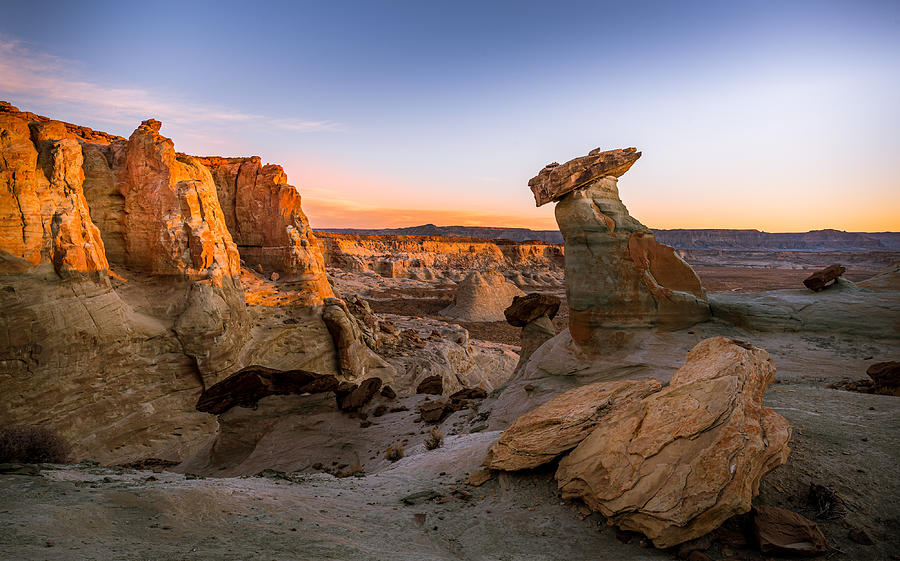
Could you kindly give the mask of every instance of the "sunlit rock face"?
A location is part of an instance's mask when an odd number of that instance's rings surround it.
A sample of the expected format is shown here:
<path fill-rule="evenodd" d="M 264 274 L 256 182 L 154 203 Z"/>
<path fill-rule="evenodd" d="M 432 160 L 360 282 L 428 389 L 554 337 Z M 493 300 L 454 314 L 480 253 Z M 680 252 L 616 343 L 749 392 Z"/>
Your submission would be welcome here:
<path fill-rule="evenodd" d="M 20 111 L 0 101 L 0 279 L 0 391 L 4 396 L 0 422 L 42 425 L 56 429 L 73 444 L 73 458 L 115 462 L 144 457 L 180 459 L 215 429 L 214 419 L 193 409 L 198 393 L 249 363 L 306 368 L 324 374 L 334 374 L 335 349 L 318 307 L 299 308 L 293 324 L 253 333 L 240 279 L 241 261 L 231 228 L 262 232 L 263 245 L 286 247 L 297 270 L 319 271 L 301 304 L 318 304 L 331 292 L 323 273 L 321 252 L 313 243 L 265 242 L 278 232 L 308 231 L 295 188 L 286 185 L 278 166 L 262 166 L 245 197 L 260 200 L 250 220 L 232 225 L 221 207 L 216 183 L 204 160 L 177 153 L 171 140 L 161 135 L 159 121 L 145 120 L 127 139 Z M 266 315 L 256 322 L 279 323 Z"/>
<path fill-rule="evenodd" d="M 595 177 L 610 165 L 600 152 L 593 158 L 601 168 L 600 172 L 578 169 L 580 174 L 594 178 L 567 192 L 561 188 L 571 183 L 564 176 L 554 175 L 560 186 L 544 186 L 545 190 L 552 193 L 563 192 L 555 209 L 556 219 L 565 240 L 566 282 L 571 337 L 588 354 L 601 352 L 605 339 L 600 329 L 629 329 L 656 326 L 679 328 L 707 319 L 709 311 L 705 292 L 696 273 L 668 246 L 658 243 L 650 229 L 631 216 L 619 197 L 616 176 Z M 634 161 L 628 158 L 613 171 L 623 174 Z M 551 169 L 566 169 L 572 162 Z"/>
<path fill-rule="evenodd" d="M 82 153 L 78 141 L 68 137 L 65 125 L 57 121 L 32 122 L 17 112 L 0 110 L 0 151 L 3 155 L 0 165 L 0 181 L 5 187 L 0 193 L 0 249 L 2 253 L 1 272 L 24 272 L 43 264 L 50 264 L 60 277 L 73 274 L 103 272 L 109 268 L 99 230 L 91 221 L 83 190 Z"/>
<path fill-rule="evenodd" d="M 125 221 L 127 260 L 129 264 L 148 272 L 160 274 L 180 274 L 193 279 L 210 279 L 217 285 L 236 279 L 240 273 L 240 257 L 225 222 L 211 173 L 198 159 L 175 153 L 173 141 L 159 134 L 161 122 L 147 119 L 132 134 L 125 149 L 124 169 L 120 170 L 120 190 L 125 199 Z"/>
<path fill-rule="evenodd" d="M 272 164 L 262 165 L 260 157 L 236 158 L 205 157 L 197 159 L 211 171 L 226 223 L 245 263 L 254 268 L 260 266 L 266 273 L 275 272 L 284 280 L 302 283 L 303 289 L 309 296 L 309 304 L 318 305 L 333 294 L 325 274 L 321 246 L 315 237 L 301 208 L 301 196 L 295 187 L 287 183 L 287 176 L 281 166 Z"/>

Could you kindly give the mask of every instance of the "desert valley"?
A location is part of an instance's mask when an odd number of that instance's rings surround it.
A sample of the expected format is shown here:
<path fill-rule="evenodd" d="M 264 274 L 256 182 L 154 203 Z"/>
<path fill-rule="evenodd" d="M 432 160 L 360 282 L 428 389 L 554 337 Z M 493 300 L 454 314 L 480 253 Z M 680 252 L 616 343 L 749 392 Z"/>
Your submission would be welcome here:
<path fill-rule="evenodd" d="M 348 559 L 483 560 L 617 559 L 764 560 L 804 555 L 857 560 L 898 559 L 900 422 L 900 233 L 851 233 L 834 230 L 776 235 L 753 230 L 650 229 L 628 212 L 628 169 L 641 164 L 636 148 L 603 147 L 539 170 L 520 195 L 554 207 L 559 230 L 427 226 L 377 230 L 312 228 L 283 169 L 258 157 L 193 156 L 179 152 L 159 121 L 146 119 L 126 138 L 28 112 L 3 101 L 0 105 L 0 383 L 0 454 L 0 557 L 7 559 Z"/>

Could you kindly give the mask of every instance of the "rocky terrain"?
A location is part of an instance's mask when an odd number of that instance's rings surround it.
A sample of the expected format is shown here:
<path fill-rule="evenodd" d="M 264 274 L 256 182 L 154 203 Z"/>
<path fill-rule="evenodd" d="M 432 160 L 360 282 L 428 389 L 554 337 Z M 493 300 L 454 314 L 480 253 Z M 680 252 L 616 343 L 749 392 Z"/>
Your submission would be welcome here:
<path fill-rule="evenodd" d="M 567 559 L 781 559 L 800 553 L 866 561 L 896 558 L 898 479 L 893 476 L 900 453 L 895 383 L 900 311 L 896 266 L 870 270 L 848 261 L 845 272 L 816 293 L 801 282 L 829 262 L 752 273 L 745 263 L 692 268 L 690 251 L 721 251 L 715 248 L 676 249 L 628 213 L 618 182 L 641 155 L 634 149 L 602 151 L 544 168 L 529 184 L 538 204 L 554 204 L 564 245 L 476 238 L 313 233 L 283 170 L 258 158 L 193 157 L 176 152 L 157 121 L 145 120 L 127 140 L 34 115 L 0 104 L 0 281 L 3 285 L 0 349 L 1 424 L 49 426 L 72 444 L 71 464 L 0 463 L 0 557 L 11 559 Z"/>

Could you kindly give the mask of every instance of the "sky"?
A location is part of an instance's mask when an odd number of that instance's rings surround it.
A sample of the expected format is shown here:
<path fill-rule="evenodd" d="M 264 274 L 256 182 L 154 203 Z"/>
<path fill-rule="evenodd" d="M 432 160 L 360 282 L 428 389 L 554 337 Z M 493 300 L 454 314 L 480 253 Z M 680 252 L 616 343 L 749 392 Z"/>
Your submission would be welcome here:
<path fill-rule="evenodd" d="M 632 214 L 651 228 L 752 228 L 775 232 L 832 228 L 851 231 L 900 231 L 900 1 L 528 2 L 453 1 L 203 2 L 69 2 L 4 0 L 0 31 L 0 97 L 25 110 L 128 137 L 143 118 L 158 118 L 179 151 L 197 155 L 258 156 L 282 165 L 303 196 L 303 207 L 314 228 L 397 227 L 421 224 L 556 228 L 552 203 L 536 209 L 527 183 L 547 162 L 564 162 L 598 148 L 637 147 L 644 155 L 619 182 L 620 195 Z"/>

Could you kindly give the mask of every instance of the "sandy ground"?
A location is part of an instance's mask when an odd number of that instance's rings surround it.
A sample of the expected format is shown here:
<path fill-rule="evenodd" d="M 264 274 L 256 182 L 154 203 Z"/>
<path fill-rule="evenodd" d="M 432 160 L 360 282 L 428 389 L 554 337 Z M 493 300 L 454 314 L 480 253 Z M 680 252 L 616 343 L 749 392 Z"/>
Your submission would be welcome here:
<path fill-rule="evenodd" d="M 476 469 L 489 445 L 499 436 L 499 431 L 448 437 L 443 447 L 433 451 L 417 450 L 378 474 L 340 479 L 325 475 L 192 479 L 169 472 L 160 473 L 85 465 L 47 467 L 42 476 L 0 475 L 0 558 L 14 560 L 151 559 L 460 560 L 519 560 L 672 559 L 674 551 L 655 551 L 639 536 L 619 536 L 596 515 L 585 516 L 577 505 L 559 500 L 550 469 L 520 474 L 503 474 L 477 489 L 461 483 L 467 473 Z M 829 558 L 860 560 L 892 559 L 898 547 L 898 444 L 896 435 L 900 427 L 896 398 L 823 389 L 806 383 L 783 382 L 771 388 L 765 402 L 789 419 L 795 428 L 790 461 L 764 479 L 758 503 L 782 506 L 814 518 L 817 513 L 806 497 L 810 483 L 826 485 L 844 499 L 843 514 L 816 519 L 833 548 Z M 706 552 L 712 559 L 769 559 L 751 549 L 735 550 L 714 542 Z M 861 546 L 848 539 L 849 526 L 865 529 L 876 545 Z M 406 505 L 401 499 L 422 491 L 434 491 L 435 498 Z M 740 528 L 740 517 L 728 525 Z"/>

